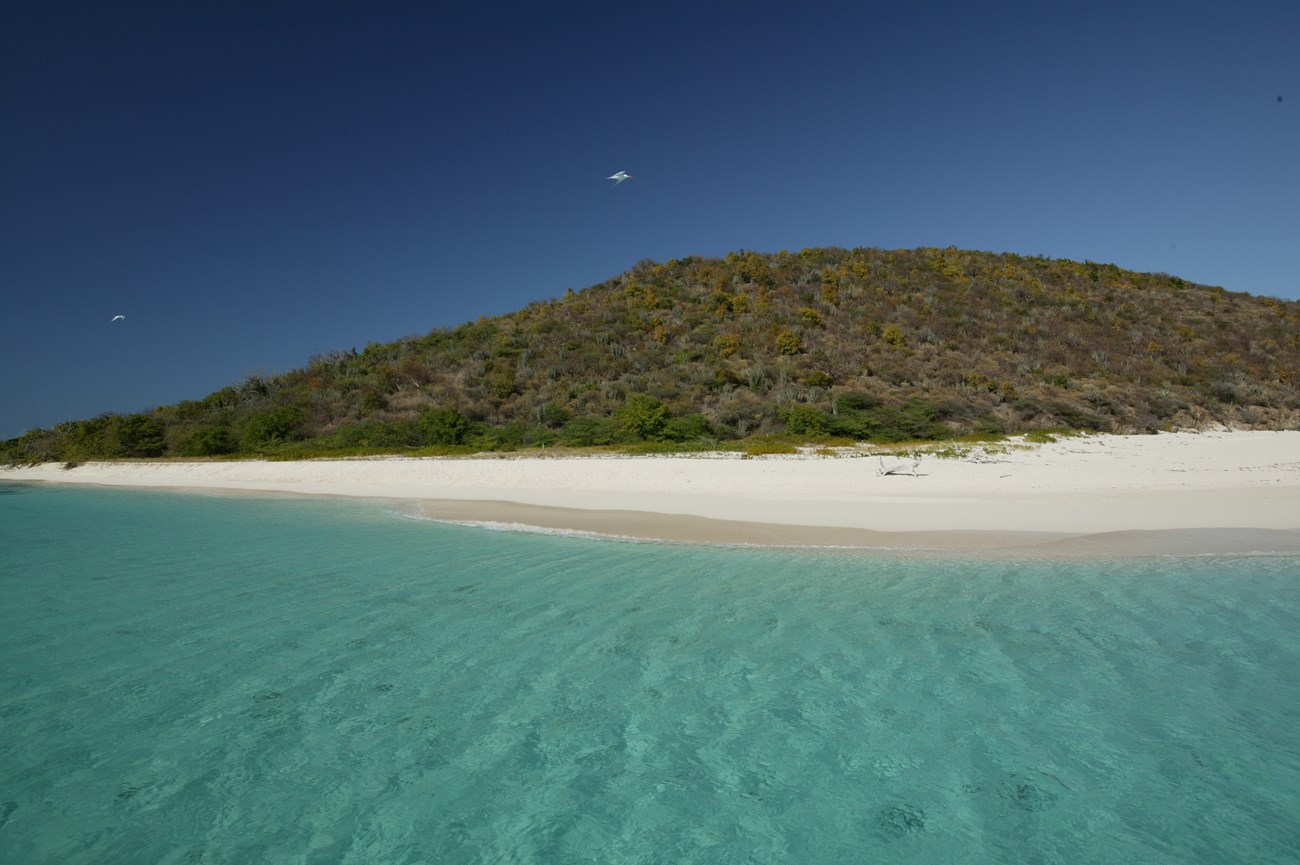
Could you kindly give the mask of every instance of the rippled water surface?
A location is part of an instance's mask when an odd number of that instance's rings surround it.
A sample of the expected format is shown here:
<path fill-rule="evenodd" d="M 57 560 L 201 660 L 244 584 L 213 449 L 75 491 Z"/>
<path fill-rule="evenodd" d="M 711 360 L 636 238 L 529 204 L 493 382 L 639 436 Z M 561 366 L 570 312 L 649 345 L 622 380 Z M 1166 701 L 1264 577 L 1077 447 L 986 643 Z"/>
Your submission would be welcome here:
<path fill-rule="evenodd" d="M 1274 557 L 1010 562 L 671 546 L 506 533 L 411 520 L 377 504 L 9 485 L 0 491 L 0 861 L 16 863 L 851 863 L 1295 863 L 1300 855 L 1300 560 Z"/>

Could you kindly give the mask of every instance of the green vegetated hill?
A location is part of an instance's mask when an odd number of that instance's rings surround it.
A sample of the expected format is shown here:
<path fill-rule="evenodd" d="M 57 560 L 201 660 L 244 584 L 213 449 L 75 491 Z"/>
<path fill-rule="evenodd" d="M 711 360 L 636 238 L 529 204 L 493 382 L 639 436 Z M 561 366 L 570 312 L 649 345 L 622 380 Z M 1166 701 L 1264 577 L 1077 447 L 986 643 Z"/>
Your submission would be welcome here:
<path fill-rule="evenodd" d="M 104 416 L 31 432 L 2 446 L 8 461 L 85 459 L 98 457 L 353 453 L 397 449 L 491 450 L 527 446 L 670 442 L 683 447 L 762 434 L 892 441 L 1053 428 L 1132 432 L 1222 424 L 1261 428 L 1296 428 L 1300 423 L 1300 303 L 1225 291 L 1166 275 L 1129 272 L 1112 265 L 944 249 L 826 249 L 641 263 L 609 281 L 504 315 L 387 343 L 315 357 L 303 368 L 276 375 L 255 375 L 200 399 L 129 416 Z"/>

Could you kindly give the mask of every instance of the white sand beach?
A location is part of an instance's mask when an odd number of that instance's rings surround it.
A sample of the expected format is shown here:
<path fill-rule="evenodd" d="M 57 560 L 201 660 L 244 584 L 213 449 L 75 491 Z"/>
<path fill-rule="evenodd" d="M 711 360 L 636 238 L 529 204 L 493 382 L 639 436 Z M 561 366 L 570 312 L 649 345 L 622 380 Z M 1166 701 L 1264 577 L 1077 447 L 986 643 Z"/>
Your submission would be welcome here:
<path fill-rule="evenodd" d="M 958 549 L 1031 549 L 1064 553 L 1300 552 L 1300 431 L 1214 431 L 1135 436 L 1091 435 L 1032 445 L 1017 440 L 985 446 L 961 446 L 955 456 L 924 455 L 912 474 L 881 474 L 882 467 L 910 469 L 915 459 L 879 455 L 864 449 L 834 455 L 766 456 L 746 459 L 737 454 L 678 456 L 484 456 L 453 458 L 379 458 L 285 462 L 245 461 L 94 462 L 67 469 L 58 463 L 0 470 L 0 480 L 401 499 L 430 518 L 676 541 Z"/>

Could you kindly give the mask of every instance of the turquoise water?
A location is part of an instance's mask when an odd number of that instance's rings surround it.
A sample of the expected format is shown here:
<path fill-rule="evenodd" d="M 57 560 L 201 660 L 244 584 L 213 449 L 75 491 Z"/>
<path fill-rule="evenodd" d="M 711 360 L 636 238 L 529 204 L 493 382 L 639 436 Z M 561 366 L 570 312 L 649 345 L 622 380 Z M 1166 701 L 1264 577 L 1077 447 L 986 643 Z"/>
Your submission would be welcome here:
<path fill-rule="evenodd" d="M 498 532 L 412 520 L 378 504 L 8 485 L 0 490 L 0 862 L 11 863 L 817 863 L 1296 863 L 1300 848 L 1300 560 L 1271 557 L 1020 562 L 670 546 Z"/>

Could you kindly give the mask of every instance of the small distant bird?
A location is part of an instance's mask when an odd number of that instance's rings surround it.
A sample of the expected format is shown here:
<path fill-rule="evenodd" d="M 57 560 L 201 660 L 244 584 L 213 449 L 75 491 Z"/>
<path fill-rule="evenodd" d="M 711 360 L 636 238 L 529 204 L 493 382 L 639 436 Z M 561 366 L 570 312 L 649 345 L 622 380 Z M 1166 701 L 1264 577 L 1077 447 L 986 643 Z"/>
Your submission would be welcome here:
<path fill-rule="evenodd" d="M 609 177 L 606 179 L 615 180 L 615 185 L 619 185 L 622 182 L 628 179 L 631 179 L 632 175 L 627 174 L 626 171 L 620 171 Z"/>
<path fill-rule="evenodd" d="M 111 322 L 115 322 L 121 320 L 125 320 L 125 315 L 118 314 L 114 316 L 111 320 Z"/>

